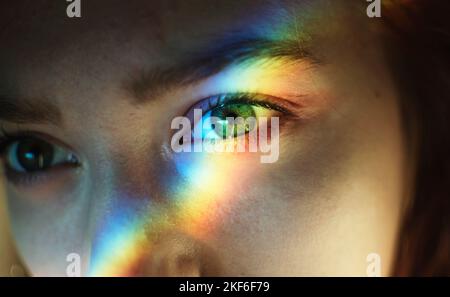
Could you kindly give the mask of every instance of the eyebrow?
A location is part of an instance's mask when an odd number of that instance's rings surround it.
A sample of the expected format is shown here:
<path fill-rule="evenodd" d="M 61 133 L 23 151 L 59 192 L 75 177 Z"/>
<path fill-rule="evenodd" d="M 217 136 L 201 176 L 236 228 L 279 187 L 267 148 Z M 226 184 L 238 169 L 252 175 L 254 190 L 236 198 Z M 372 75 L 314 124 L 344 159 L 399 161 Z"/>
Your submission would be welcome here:
<path fill-rule="evenodd" d="M 143 104 L 155 99 L 159 93 L 174 87 L 192 84 L 215 74 L 232 64 L 239 64 L 249 61 L 267 58 L 287 58 L 293 60 L 307 60 L 314 64 L 320 64 L 320 60 L 313 56 L 302 43 L 297 40 L 276 40 L 248 38 L 244 38 L 239 40 L 214 42 L 214 46 L 190 55 L 190 62 L 163 69 L 156 69 L 142 70 L 134 79 L 125 82 L 124 87 L 132 96 L 134 104 Z M 47 99 L 16 99 L 0 96 L 0 120 L 21 124 L 46 124 L 61 125 L 63 120 L 61 110 Z"/>
<path fill-rule="evenodd" d="M 38 124 L 43 123 L 57 125 L 62 125 L 62 115 L 60 109 L 48 100 L 44 99 L 15 99 L 4 97 L 0 97 L 0 119 L 6 121 L 13 123 L 20 124 L 28 123 L 29 124 Z"/>
<path fill-rule="evenodd" d="M 177 86 L 185 86 L 202 80 L 220 72 L 228 66 L 233 65 L 270 58 L 286 58 L 293 61 L 306 60 L 315 65 L 320 64 L 322 62 L 310 52 L 302 41 L 292 39 L 290 40 L 275 40 L 260 38 L 243 38 L 238 40 L 213 42 L 214 46 L 190 55 L 190 62 L 163 69 L 155 69 L 141 70 L 133 80 L 126 82 L 124 87 L 132 96 L 134 102 L 138 104 L 142 104 L 152 100 L 160 93 Z"/>

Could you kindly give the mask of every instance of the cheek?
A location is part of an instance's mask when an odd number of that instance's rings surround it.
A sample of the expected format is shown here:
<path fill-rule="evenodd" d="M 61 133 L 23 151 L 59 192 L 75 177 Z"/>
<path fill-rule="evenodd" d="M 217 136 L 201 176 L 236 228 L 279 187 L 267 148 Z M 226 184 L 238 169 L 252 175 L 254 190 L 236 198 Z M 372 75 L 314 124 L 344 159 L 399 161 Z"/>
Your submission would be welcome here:
<path fill-rule="evenodd" d="M 197 239 L 210 240 L 216 236 L 217 228 L 228 223 L 239 210 L 239 202 L 247 199 L 248 193 L 258 185 L 258 177 L 261 173 L 260 169 L 259 156 L 249 153 L 216 153 L 212 154 L 204 153 L 198 154 L 194 153 L 175 156 L 175 163 L 182 185 L 178 185 L 174 188 L 180 189 L 172 196 L 176 211 L 174 215 L 178 224 L 183 231 Z"/>
<path fill-rule="evenodd" d="M 34 205 L 38 206 L 47 204 L 54 205 L 65 203 L 70 203 L 65 199 L 61 199 L 64 197 L 68 197 L 67 193 L 71 193 L 80 181 L 77 170 L 73 168 L 56 168 L 49 171 L 50 172 L 40 173 L 34 177 L 20 178 L 10 178 L 12 181 L 7 186 L 8 196 L 20 197 L 21 200 L 28 201 L 30 206 Z M 26 179 L 21 182 L 13 181 L 19 179 Z"/>
<path fill-rule="evenodd" d="M 272 164 L 261 164 L 259 156 L 234 155 L 224 155 L 212 154 L 208 156 L 191 154 L 186 156 L 180 156 L 175 161 L 183 181 L 182 191 L 176 194 L 178 226 L 185 233 L 208 244 L 220 256 L 224 274 L 237 275 L 248 274 L 252 275 L 278 273 L 276 269 L 289 269 L 290 265 L 280 266 L 279 261 L 299 261 L 298 243 L 310 230 L 311 214 L 314 209 L 311 202 L 314 198 L 303 194 L 309 186 L 302 183 L 301 175 L 308 176 L 309 170 L 300 164 L 302 159 L 299 155 L 299 148 L 287 153 L 286 148 L 280 153 L 280 162 Z"/>
<path fill-rule="evenodd" d="M 234 197 L 217 206 L 220 214 L 226 213 L 215 227 L 209 242 L 220 255 L 225 267 L 226 274 L 233 275 L 297 275 L 303 272 L 307 274 L 307 268 L 315 264 L 309 263 L 312 254 L 318 260 L 320 256 L 316 251 L 321 245 L 320 240 L 326 241 L 324 227 L 337 205 L 333 195 L 335 185 L 338 180 L 337 170 L 342 162 L 342 145 L 327 143 L 326 139 L 331 139 L 326 134 L 321 124 L 312 124 L 297 129 L 281 140 L 279 161 L 272 164 L 261 164 L 257 162 L 250 165 L 251 169 L 245 180 L 240 176 L 226 174 L 226 180 L 241 186 L 232 188 L 228 197 Z M 242 163 L 235 161 L 236 170 L 240 170 Z"/>
<path fill-rule="evenodd" d="M 83 215 L 83 208 L 79 200 L 79 193 L 72 192 L 55 194 L 51 198 L 38 200 L 32 199 L 28 196 L 19 196 L 16 191 L 9 191 L 8 196 L 8 208 L 13 237 L 17 248 L 27 268 L 32 275 L 51 276 L 66 276 L 66 268 L 69 263 L 65 260 L 70 253 L 76 253 L 80 255 L 82 270 L 87 264 L 82 262 L 88 259 L 84 245 L 86 236 L 85 232 L 87 219 Z"/>

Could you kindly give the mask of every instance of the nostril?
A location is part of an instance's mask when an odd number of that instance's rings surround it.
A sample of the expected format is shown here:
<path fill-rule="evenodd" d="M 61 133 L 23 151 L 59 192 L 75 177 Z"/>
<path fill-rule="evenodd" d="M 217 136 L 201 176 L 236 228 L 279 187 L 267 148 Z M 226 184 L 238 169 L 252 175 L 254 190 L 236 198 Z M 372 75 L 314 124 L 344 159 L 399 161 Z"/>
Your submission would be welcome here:
<path fill-rule="evenodd" d="M 200 276 L 201 264 L 201 260 L 200 253 L 202 245 L 198 242 L 185 234 L 171 231 L 164 234 L 160 234 L 157 239 L 153 244 L 150 252 L 145 262 L 144 269 L 144 275 L 161 276 Z"/>
<path fill-rule="evenodd" d="M 217 265 L 213 265 L 215 269 L 211 269 L 211 263 L 216 262 L 211 260 L 216 257 L 212 257 L 212 252 L 207 248 L 205 244 L 185 234 L 178 232 L 172 232 L 158 236 L 158 240 L 152 244 L 152 247 L 144 262 L 142 274 L 146 276 L 191 276 L 191 277 L 208 275 L 211 271 L 215 276 L 218 272 Z"/>
<path fill-rule="evenodd" d="M 200 276 L 200 269 L 201 265 L 199 262 L 200 259 L 196 259 L 191 257 L 187 255 L 180 255 L 176 261 L 175 260 L 176 266 L 175 273 L 179 276 Z"/>

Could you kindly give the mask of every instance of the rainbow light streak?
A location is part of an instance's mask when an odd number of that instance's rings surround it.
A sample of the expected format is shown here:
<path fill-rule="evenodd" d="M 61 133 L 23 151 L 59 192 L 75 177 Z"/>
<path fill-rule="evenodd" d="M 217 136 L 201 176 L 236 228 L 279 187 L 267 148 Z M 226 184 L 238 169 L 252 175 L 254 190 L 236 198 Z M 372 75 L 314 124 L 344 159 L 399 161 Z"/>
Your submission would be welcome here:
<path fill-rule="evenodd" d="M 151 254 L 152 240 L 159 234 L 171 228 L 175 228 L 198 240 L 205 241 L 214 237 L 216 230 L 221 223 L 225 222 L 240 197 L 239 193 L 246 193 L 250 185 L 249 181 L 255 168 L 255 164 L 259 164 L 260 156 L 254 153 L 185 153 L 173 154 L 173 160 L 179 177 L 171 190 L 177 192 L 169 198 L 171 207 L 162 209 L 149 207 L 145 215 L 131 215 L 127 216 L 122 214 L 124 209 L 131 209 L 127 204 L 115 208 L 115 213 L 108 218 L 94 243 L 88 276 L 122 276 L 133 275 L 133 266 L 145 255 Z M 239 65 L 233 65 L 226 71 L 212 79 L 204 88 L 203 92 L 214 94 L 242 91 L 268 93 L 275 88 L 282 89 L 288 87 L 288 83 L 279 81 L 281 85 L 275 86 L 272 78 L 284 75 L 296 76 L 288 67 L 286 59 L 279 58 L 267 60 L 249 61 Z M 292 36 L 289 31 L 281 28 L 275 31 L 278 39 L 284 36 Z M 298 32 L 296 27 L 296 34 L 298 38 Z"/>
<path fill-rule="evenodd" d="M 181 210 L 177 214 L 177 219 L 180 223 L 179 226 L 185 233 L 199 240 L 204 240 L 213 236 L 216 226 L 224 221 L 238 198 L 236 194 L 241 192 L 240 188 L 245 187 L 251 174 L 251 168 L 244 159 L 247 158 L 248 153 L 215 153 L 213 154 L 204 154 L 199 161 L 193 160 L 196 166 L 190 166 L 190 162 L 181 162 L 177 163 L 179 171 L 186 179 L 189 185 L 176 199 L 177 209 Z M 190 156 L 196 158 L 195 154 Z"/>
<path fill-rule="evenodd" d="M 95 239 L 88 276 L 122 276 L 133 275 L 136 264 L 146 254 L 151 252 L 152 242 L 158 234 L 170 229 L 174 228 L 198 240 L 205 241 L 213 237 L 217 226 L 226 221 L 227 217 L 231 212 L 236 201 L 240 198 L 237 194 L 246 192 L 247 183 L 255 164 L 259 164 L 260 154 L 244 152 L 236 153 L 204 153 L 179 153 L 173 155 L 173 160 L 179 176 L 178 184 L 173 185 L 173 189 L 177 189 L 177 193 L 170 198 L 170 207 L 166 209 L 148 207 L 145 214 L 141 215 L 142 211 L 134 211 L 138 206 L 131 207 L 126 204 L 127 199 L 122 199 L 124 205 L 118 205 L 114 207 L 114 214 L 105 219 L 106 223 Z M 239 83 L 232 79 L 224 77 L 215 81 L 216 87 L 225 90 L 229 84 L 229 90 L 236 88 L 243 88 L 242 82 L 246 83 L 247 88 L 256 90 L 259 82 L 267 82 L 265 87 L 270 87 L 268 74 L 259 69 L 243 71 Z M 235 69 L 232 73 L 240 71 Z"/>
<path fill-rule="evenodd" d="M 139 219 L 133 218 L 129 205 L 124 205 L 123 201 L 118 201 L 123 205 L 115 205 L 114 209 L 115 213 L 108 219 L 95 239 L 88 274 L 90 276 L 120 276 L 126 271 L 130 270 L 129 265 L 137 260 L 139 255 L 143 252 L 141 243 L 145 240 L 145 234 L 143 234 L 144 227 Z"/>
<path fill-rule="evenodd" d="M 149 209 L 147 216 L 136 216 L 140 218 L 132 220 L 127 216 L 120 213 L 129 206 L 115 208 L 118 210 L 108 222 L 94 244 L 95 248 L 90 266 L 89 276 L 123 276 L 132 275 L 136 264 L 142 256 L 151 252 L 152 239 L 162 232 L 174 228 L 199 240 L 205 240 L 215 235 L 214 231 L 218 224 L 225 220 L 235 201 L 237 189 L 245 183 L 250 171 L 235 166 L 239 161 L 232 158 L 245 159 L 245 154 L 241 153 L 233 156 L 228 153 L 217 154 L 189 153 L 183 153 L 176 156 L 175 162 L 182 180 L 184 180 L 183 190 L 179 192 L 173 201 L 171 208 L 161 211 Z"/>
<path fill-rule="evenodd" d="M 124 276 L 133 274 L 133 268 L 142 256 L 151 252 L 152 239 L 160 233 L 172 228 L 176 228 L 199 240 L 213 239 L 216 228 L 226 220 L 239 198 L 237 193 L 245 193 L 254 168 L 259 156 L 254 159 L 246 153 L 182 153 L 172 155 L 179 177 L 172 188 L 177 193 L 170 198 L 170 208 L 144 207 L 144 211 L 138 210 L 136 205 L 132 207 L 124 201 L 121 205 L 116 205 L 113 214 L 105 220 L 105 224 L 94 241 L 88 276 Z M 251 61 L 240 66 L 235 65 L 212 80 L 205 88 L 204 92 L 219 93 L 242 91 L 251 92 L 278 89 L 289 89 L 288 83 L 275 86 L 272 79 L 284 73 L 296 77 L 301 74 L 290 71 L 285 59 L 278 58 L 264 61 Z M 268 32 L 263 25 L 260 34 L 273 39 L 281 39 L 294 36 L 305 40 L 309 38 L 298 28 L 305 24 L 299 24 L 287 30 L 287 27 L 271 28 Z M 279 11 L 279 15 L 266 16 L 269 18 L 288 19 L 288 16 Z M 305 17 L 320 18 L 320 11 L 312 9 L 316 13 Z M 398 2 L 387 0 L 383 2 L 387 7 Z M 398 3 L 410 3 L 405 0 Z M 251 27 L 258 28 L 255 23 Z M 297 90 L 287 90 L 292 93 Z"/>

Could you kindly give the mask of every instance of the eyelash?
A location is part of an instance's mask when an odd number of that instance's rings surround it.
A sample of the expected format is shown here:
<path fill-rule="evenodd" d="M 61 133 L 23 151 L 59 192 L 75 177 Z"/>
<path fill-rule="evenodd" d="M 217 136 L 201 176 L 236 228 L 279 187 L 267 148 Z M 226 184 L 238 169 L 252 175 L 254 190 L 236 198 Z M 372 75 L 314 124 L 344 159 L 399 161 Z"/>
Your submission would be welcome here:
<path fill-rule="evenodd" d="M 10 133 L 4 130 L 4 128 L 0 128 L 0 134 L 1 132 L 0 139 L 0 159 L 3 159 L 6 150 L 9 146 L 10 145 L 16 141 L 20 140 L 26 137 L 32 137 L 33 133 L 29 131 L 24 131 L 16 133 Z"/>
<path fill-rule="evenodd" d="M 10 145 L 15 142 L 21 140 L 25 138 L 33 138 L 42 139 L 42 138 L 35 135 L 39 133 L 36 133 L 32 131 L 23 131 L 12 133 L 7 132 L 3 127 L 1 128 L 0 129 L 0 158 L 3 158 L 6 150 L 9 146 Z"/>
<path fill-rule="evenodd" d="M 257 93 L 241 92 L 234 93 L 229 93 L 210 96 L 210 97 L 203 99 L 192 106 L 191 106 L 186 114 L 188 118 L 192 118 L 191 114 L 194 109 L 201 109 L 205 113 L 210 111 L 216 108 L 218 108 L 233 104 L 246 104 L 257 107 L 261 107 L 282 113 L 285 119 L 296 119 L 298 118 L 294 112 L 292 112 L 290 108 L 285 105 L 289 104 L 282 104 L 283 99 L 268 95 L 261 94 Z M 278 101 L 278 103 L 274 103 L 273 101 Z"/>
<path fill-rule="evenodd" d="M 238 92 L 236 93 L 229 93 L 211 96 L 200 101 L 190 108 L 188 112 L 198 108 L 202 109 L 203 112 L 208 112 L 214 109 L 233 104 L 247 104 L 253 106 L 261 107 L 282 113 L 285 118 L 296 117 L 294 113 L 287 107 L 283 106 L 282 99 L 267 95 L 243 92 Z M 44 137 L 40 137 L 37 132 L 29 131 L 23 131 L 15 133 L 9 133 L 1 127 L 0 130 L 0 161 L 4 163 L 6 150 L 15 142 L 28 138 L 34 138 L 46 141 Z M 34 172 L 16 172 L 3 164 L 7 178 L 13 183 L 23 185 L 30 185 L 35 183 L 46 177 L 48 173 L 51 169 Z M 70 164 L 71 167 L 77 164 Z M 275 103 L 272 101 L 277 101 L 280 103 Z"/>
<path fill-rule="evenodd" d="M 237 92 L 235 93 L 228 93 L 210 96 L 199 101 L 195 104 L 191 106 L 185 115 L 189 118 L 192 124 L 196 125 L 193 114 L 195 109 L 201 109 L 204 115 L 209 112 L 213 111 L 215 109 L 225 107 L 229 105 L 237 104 L 250 105 L 254 107 L 260 107 L 269 110 L 279 112 L 282 116 L 279 117 L 280 128 L 289 122 L 295 122 L 301 119 L 295 111 L 296 104 L 284 99 L 265 94 L 245 92 Z"/>

